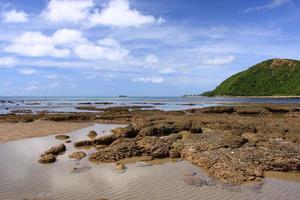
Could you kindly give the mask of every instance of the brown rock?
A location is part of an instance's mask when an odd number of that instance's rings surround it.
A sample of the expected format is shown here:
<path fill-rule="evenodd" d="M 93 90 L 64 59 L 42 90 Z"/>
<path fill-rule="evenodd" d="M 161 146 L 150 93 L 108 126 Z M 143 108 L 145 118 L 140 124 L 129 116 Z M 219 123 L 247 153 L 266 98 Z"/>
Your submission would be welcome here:
<path fill-rule="evenodd" d="M 56 135 L 55 138 L 61 140 L 66 140 L 70 138 L 68 135 Z"/>
<path fill-rule="evenodd" d="M 121 163 L 116 163 L 115 169 L 118 170 L 125 170 L 125 165 Z"/>
<path fill-rule="evenodd" d="M 181 157 L 180 152 L 176 151 L 178 150 L 173 149 L 171 151 L 170 149 L 169 156 L 172 158 L 180 158 Z"/>
<path fill-rule="evenodd" d="M 97 137 L 97 132 L 93 131 L 90 131 L 87 135 L 88 137 L 92 139 L 96 137 Z"/>
<path fill-rule="evenodd" d="M 45 155 L 50 154 L 57 155 L 62 153 L 66 151 L 66 146 L 63 144 L 59 144 L 61 145 L 54 146 L 49 149 L 50 150 L 45 151 L 44 155 L 45 153 Z"/>
<path fill-rule="evenodd" d="M 79 160 L 85 157 L 86 157 L 86 153 L 82 151 L 77 151 L 79 152 L 74 152 L 68 156 L 70 157 L 68 158 L 75 160 Z"/>
<path fill-rule="evenodd" d="M 42 155 L 40 159 L 39 158 L 39 163 L 44 163 L 42 164 L 47 163 L 54 163 L 56 161 L 56 157 L 52 154 L 45 154 L 47 155 Z"/>
<path fill-rule="evenodd" d="M 77 147 L 89 147 L 93 145 L 94 144 L 92 140 L 82 140 L 84 141 L 79 141 L 74 143 L 74 146 Z"/>

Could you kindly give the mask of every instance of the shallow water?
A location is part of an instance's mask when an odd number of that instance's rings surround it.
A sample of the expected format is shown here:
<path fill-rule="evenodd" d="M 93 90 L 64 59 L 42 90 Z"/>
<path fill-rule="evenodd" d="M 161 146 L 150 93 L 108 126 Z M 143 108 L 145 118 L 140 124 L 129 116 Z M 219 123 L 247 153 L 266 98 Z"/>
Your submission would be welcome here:
<path fill-rule="evenodd" d="M 46 110 L 53 112 L 83 112 L 74 108 L 81 103 L 85 103 L 89 102 L 94 106 L 100 108 L 110 107 L 115 106 L 152 106 L 156 109 L 167 110 L 183 110 L 193 108 L 198 108 L 218 105 L 229 104 L 234 105 L 238 103 L 300 103 L 300 98 L 242 98 L 204 97 L 128 97 L 124 98 L 112 97 L 0 97 L 0 110 L 0 114 L 8 113 L 13 110 L 31 110 L 34 112 Z M 110 102 L 114 104 L 108 105 L 94 104 L 100 102 Z M 2 99 L 5 103 L 1 102 Z M 86 112 L 92 112 L 90 111 L 83 111 Z"/>
<path fill-rule="evenodd" d="M 206 185 L 202 186 L 188 185 L 186 179 L 188 174 L 196 174 L 195 177 L 208 178 L 202 170 L 186 161 L 171 162 L 158 165 L 147 165 L 144 163 L 126 164 L 127 168 L 124 173 L 120 173 L 114 170 L 114 164 L 96 164 L 89 162 L 87 157 L 80 161 L 73 161 L 68 158 L 68 155 L 75 150 L 72 144 L 66 144 L 67 150 L 64 155 L 59 156 L 56 163 L 43 165 L 37 162 L 39 155 L 51 146 L 62 142 L 53 138 L 54 136 L 43 137 L 27 139 L 0 144 L 0 200 L 31 198 L 41 198 L 71 200 L 77 199 L 90 200 L 94 200 L 103 198 L 112 199 L 156 199 L 160 199 L 164 200 L 173 199 L 193 199 L 197 200 L 202 199 L 214 200 L 221 199 L 250 199 L 280 200 L 284 199 L 295 200 L 300 196 L 300 183 L 273 178 L 266 178 L 262 185 L 231 186 L 216 182 L 210 186 Z M 104 134 L 108 134 L 110 129 L 119 125 L 104 125 L 96 124 L 96 125 L 73 132 L 70 134 L 72 142 L 87 138 L 86 134 L 91 130 L 95 130 L 99 133 Z M 83 167 L 79 174 L 72 171 L 74 167 L 78 168 Z M 84 150 L 88 153 L 94 150 Z"/>

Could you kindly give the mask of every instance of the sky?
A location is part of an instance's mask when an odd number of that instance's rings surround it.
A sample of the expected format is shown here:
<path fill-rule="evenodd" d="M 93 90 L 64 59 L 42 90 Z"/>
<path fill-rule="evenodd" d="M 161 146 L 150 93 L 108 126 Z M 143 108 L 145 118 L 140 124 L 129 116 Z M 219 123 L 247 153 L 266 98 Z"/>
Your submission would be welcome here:
<path fill-rule="evenodd" d="M 234 0 L 125 0 L 0 0 L 0 96 L 114 96 L 118 95 L 143 96 L 180 96 L 186 94 L 197 94 L 214 89 L 217 85 L 230 76 L 266 59 L 281 58 L 300 59 L 300 0 L 250 0 L 246 1 Z"/>

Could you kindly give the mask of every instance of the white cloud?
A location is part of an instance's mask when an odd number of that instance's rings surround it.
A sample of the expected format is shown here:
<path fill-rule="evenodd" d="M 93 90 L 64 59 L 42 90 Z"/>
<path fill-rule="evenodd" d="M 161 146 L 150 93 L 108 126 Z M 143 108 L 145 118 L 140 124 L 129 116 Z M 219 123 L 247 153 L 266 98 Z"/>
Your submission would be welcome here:
<path fill-rule="evenodd" d="M 27 32 L 22 35 L 21 36 L 14 39 L 13 42 L 4 48 L 4 51 L 11 53 L 15 53 L 23 56 L 36 57 L 50 56 L 53 57 L 64 57 L 69 55 L 70 51 L 67 49 L 60 49 L 55 47 L 53 43 L 53 39 L 50 37 L 44 35 L 40 32 Z"/>
<path fill-rule="evenodd" d="M 223 65 L 231 63 L 235 60 L 235 57 L 231 55 L 227 55 L 229 56 L 222 56 L 211 58 L 204 58 L 201 62 L 201 64 L 206 65 Z"/>
<path fill-rule="evenodd" d="M 88 15 L 90 10 L 94 5 L 93 0 L 50 0 L 48 4 L 46 9 L 42 12 L 42 16 L 44 16 L 48 21 L 56 23 L 78 23 L 87 18 Z"/>
<path fill-rule="evenodd" d="M 153 83 L 159 83 L 163 82 L 163 78 L 161 77 L 153 76 L 155 77 L 139 77 L 131 78 L 131 81 L 134 82 L 138 82 Z"/>
<path fill-rule="evenodd" d="M 66 44 L 83 43 L 88 41 L 83 37 L 81 32 L 77 30 L 71 29 L 60 29 L 53 34 L 52 39 L 53 43 L 56 44 Z"/>
<path fill-rule="evenodd" d="M 100 40 L 96 43 L 98 44 L 82 44 L 75 47 L 74 50 L 75 55 L 82 59 L 106 59 L 110 61 L 120 61 L 124 59 L 129 53 L 129 51 L 121 47 L 117 41 L 113 39 L 109 38 L 104 38 L 106 39 Z"/>
<path fill-rule="evenodd" d="M 34 57 L 43 57 L 47 56 L 51 57 L 64 58 L 71 56 L 73 52 L 74 55 L 81 59 L 105 59 L 111 61 L 118 61 L 122 60 L 129 54 L 128 50 L 121 47 L 119 43 L 115 40 L 111 38 L 106 38 L 99 40 L 95 43 L 89 41 L 83 37 L 81 32 L 73 29 L 60 29 L 55 32 L 52 36 L 47 36 L 40 32 L 27 32 L 16 38 L 12 42 L 12 43 L 4 47 L 4 51 L 6 52 L 18 54 L 23 56 Z"/>
<path fill-rule="evenodd" d="M 14 57 L 0 57 L 0 67 L 6 67 L 10 68 L 17 64 L 18 62 L 16 58 Z"/>
<path fill-rule="evenodd" d="M 46 56 L 57 57 L 65 57 L 69 55 L 70 53 L 71 52 L 67 49 L 58 49 L 56 48 L 52 45 L 41 44 L 31 45 L 27 45 L 21 44 L 15 43 L 17 44 L 12 44 L 5 47 L 4 50 L 5 51 L 7 52 L 14 53 L 24 56 L 33 57 L 42 57 Z"/>
<path fill-rule="evenodd" d="M 138 27 L 142 25 L 156 23 L 154 22 L 160 23 L 164 21 L 163 19 L 154 19 L 156 18 L 150 15 L 144 15 L 142 14 L 138 11 L 134 9 L 130 8 L 130 5 L 128 0 L 112 0 L 100 11 L 95 11 L 90 17 L 90 24 L 91 26 L 102 25 L 110 26 L 123 27 L 128 27 L 132 26 L 134 27 Z"/>
<path fill-rule="evenodd" d="M 9 11 L 7 11 L 3 12 L 2 16 L 3 18 L 3 22 L 6 23 L 23 23 L 28 22 L 28 14 L 23 11 L 11 10 Z"/>
<path fill-rule="evenodd" d="M 147 63 L 154 64 L 159 63 L 159 60 L 156 55 L 150 54 L 148 54 L 145 58 L 145 62 Z"/>
<path fill-rule="evenodd" d="M 27 75 L 31 75 L 36 73 L 37 72 L 33 69 L 22 69 L 18 72 L 20 72 L 20 74 Z"/>
<path fill-rule="evenodd" d="M 81 32 L 71 29 L 60 29 L 55 32 L 52 36 L 47 36 L 39 32 L 27 32 L 18 37 L 14 39 L 12 43 L 4 47 L 4 51 L 11 53 L 15 53 L 23 56 L 36 57 L 50 56 L 51 57 L 65 57 L 69 56 L 71 52 L 68 48 L 59 48 L 55 45 L 73 45 L 76 43 L 86 42 L 86 39 L 82 37 Z"/>
<path fill-rule="evenodd" d="M 279 7 L 292 2 L 292 0 L 271 0 L 271 2 L 267 4 L 260 6 L 247 8 L 247 9 L 242 12 L 247 13 L 249 12 L 263 10 L 267 9 L 271 9 Z"/>

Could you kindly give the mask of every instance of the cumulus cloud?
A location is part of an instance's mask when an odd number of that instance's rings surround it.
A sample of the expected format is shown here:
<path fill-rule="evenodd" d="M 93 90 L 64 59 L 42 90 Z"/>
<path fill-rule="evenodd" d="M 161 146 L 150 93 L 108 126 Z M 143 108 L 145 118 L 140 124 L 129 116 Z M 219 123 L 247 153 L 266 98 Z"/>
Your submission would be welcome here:
<path fill-rule="evenodd" d="M 42 16 L 49 21 L 55 23 L 78 23 L 86 19 L 90 11 L 90 10 L 94 5 L 93 0 L 50 0 L 48 4 L 46 9 L 42 12 Z"/>
<path fill-rule="evenodd" d="M 219 56 L 211 58 L 204 58 L 201 62 L 201 64 L 206 65 L 223 65 L 231 63 L 235 60 L 235 57 L 231 55 L 227 55 L 229 56 Z"/>
<path fill-rule="evenodd" d="M 163 78 L 161 77 L 153 76 L 155 77 L 137 77 L 131 78 L 131 81 L 134 82 L 138 82 L 153 83 L 161 83 L 163 82 Z"/>
<path fill-rule="evenodd" d="M 247 8 L 247 9 L 242 12 L 246 13 L 254 11 L 258 11 L 267 9 L 271 9 L 275 8 L 288 4 L 292 2 L 292 0 L 271 0 L 269 3 L 261 6 Z"/>
<path fill-rule="evenodd" d="M 4 51 L 11 53 L 15 53 L 23 56 L 36 57 L 50 56 L 53 57 L 65 57 L 69 55 L 70 54 L 70 50 L 66 48 L 59 48 L 55 47 L 55 44 L 60 44 L 61 39 L 57 40 L 53 37 L 44 35 L 40 32 L 36 31 L 37 32 L 27 32 L 18 37 L 14 39 L 12 43 L 4 47 Z"/>
<path fill-rule="evenodd" d="M 22 69 L 18 72 L 20 72 L 20 74 L 25 75 L 31 75 L 36 73 L 37 72 L 33 69 Z"/>
<path fill-rule="evenodd" d="M 92 42 L 83 37 L 81 32 L 77 30 L 71 29 L 62 29 L 58 30 L 50 36 L 45 35 L 40 32 L 27 32 L 16 38 L 12 42 L 12 43 L 4 47 L 4 51 L 30 57 L 46 57 L 44 56 L 63 58 L 68 57 L 74 55 L 81 59 L 105 59 L 111 61 L 119 61 L 124 59 L 130 52 L 126 49 L 122 48 L 120 44 L 115 40 L 111 38 L 105 38 L 96 42 Z"/>
<path fill-rule="evenodd" d="M 18 11 L 13 9 L 13 10 L 6 11 L 2 13 L 3 22 L 6 23 L 23 23 L 28 22 L 28 14 L 23 11 Z"/>
<path fill-rule="evenodd" d="M 134 9 L 130 8 L 130 5 L 128 0 L 112 0 L 100 11 L 95 11 L 90 17 L 90 24 L 91 26 L 102 25 L 110 26 L 123 27 L 128 27 L 132 26 L 134 27 L 138 27 L 142 25 L 155 23 L 155 22 L 159 23 L 163 22 L 163 19 L 157 19 L 154 17 L 150 15 L 144 15 L 138 11 Z"/>

